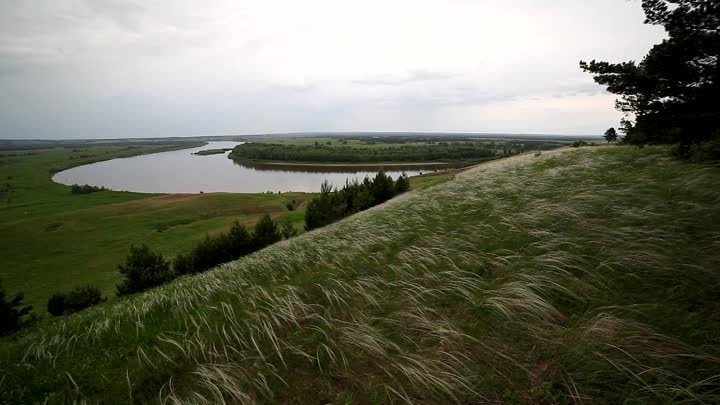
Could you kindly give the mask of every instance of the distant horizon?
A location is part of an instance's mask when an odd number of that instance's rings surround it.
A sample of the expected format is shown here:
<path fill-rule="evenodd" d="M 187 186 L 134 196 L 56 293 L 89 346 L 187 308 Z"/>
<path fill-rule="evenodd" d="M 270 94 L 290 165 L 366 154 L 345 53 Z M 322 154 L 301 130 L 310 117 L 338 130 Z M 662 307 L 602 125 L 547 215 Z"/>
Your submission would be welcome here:
<path fill-rule="evenodd" d="M 623 0 L 557 0 L 549 3 L 532 0 L 454 1 L 371 0 L 340 2 L 325 0 L 290 1 L 282 0 L 208 2 L 200 4 L 167 1 L 98 0 L 71 2 L 9 2 L 0 12 L 0 139 L 100 139 L 211 136 L 198 134 L 267 134 L 303 132 L 318 128 L 344 132 L 345 128 L 359 128 L 375 132 L 417 130 L 426 133 L 472 133 L 478 127 L 486 133 L 535 134 L 596 134 L 618 125 L 623 115 L 613 107 L 616 99 L 579 67 L 579 61 L 594 59 L 612 61 L 640 60 L 648 50 L 668 36 L 661 27 L 643 24 L 645 17 L 640 3 Z"/>
<path fill-rule="evenodd" d="M 450 132 L 428 131 L 304 131 L 300 132 L 283 132 L 263 133 L 233 134 L 207 135 L 167 136 L 131 136 L 108 138 L 79 137 L 75 138 L 71 137 L 65 138 L 0 138 L 0 141 L 27 142 L 39 141 L 50 142 L 73 141 L 99 141 L 132 140 L 175 139 L 218 138 L 225 137 L 281 136 L 326 136 L 337 135 L 350 136 L 354 135 L 363 136 L 370 136 L 379 134 L 388 135 L 422 135 L 433 136 L 437 135 L 462 136 L 510 136 L 580 138 L 589 138 L 602 137 L 602 134 L 574 134 L 540 133 L 502 132 Z"/>

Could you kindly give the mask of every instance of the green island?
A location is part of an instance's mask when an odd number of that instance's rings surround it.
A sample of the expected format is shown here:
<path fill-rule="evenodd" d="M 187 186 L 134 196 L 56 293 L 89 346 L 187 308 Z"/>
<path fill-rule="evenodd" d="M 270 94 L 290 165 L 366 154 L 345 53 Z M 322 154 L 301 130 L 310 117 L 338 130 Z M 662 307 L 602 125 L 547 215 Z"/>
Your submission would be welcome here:
<path fill-rule="evenodd" d="M 164 286 L 115 302 L 107 302 L 62 319 L 45 320 L 0 346 L 4 377 L 0 397 L 15 403 L 113 402 L 236 401 L 327 403 L 337 398 L 352 398 L 355 403 L 396 402 L 410 395 L 433 403 L 466 402 L 480 396 L 495 402 L 547 401 L 579 394 L 613 403 L 632 398 L 639 402 L 673 402 L 694 398 L 712 398 L 720 366 L 709 343 L 720 336 L 720 306 L 714 298 L 720 279 L 712 264 L 720 261 L 714 240 L 720 229 L 720 169 L 673 159 L 665 147 L 575 147 L 515 156 L 474 166 L 433 187 L 413 190 L 382 205 L 277 244 L 201 275 L 181 277 Z M 137 214 L 139 207 L 163 214 L 170 197 L 154 197 L 67 213 L 80 226 L 88 215 L 116 215 L 135 226 L 125 225 L 126 237 L 158 235 L 153 217 Z M 247 196 L 191 196 L 176 213 L 189 206 L 202 210 L 220 197 L 229 199 L 236 208 Z M 25 244 L 48 230 L 44 217 L 23 224 L 35 231 Z M 197 227 L 202 231 L 227 224 L 219 218 Z M 188 224 L 166 230 L 188 237 Z M 268 196 L 264 202 L 271 205 L 284 196 Z M 120 207 L 130 208 L 131 214 L 117 212 Z"/>
<path fill-rule="evenodd" d="M 236 146 L 227 157 L 240 162 L 246 161 L 272 165 L 300 164 L 315 165 L 356 165 L 363 166 L 378 165 L 387 167 L 407 165 L 436 165 L 436 167 L 466 165 L 526 152 L 532 150 L 547 150 L 570 144 L 569 140 L 557 139 L 514 139 L 510 137 L 492 138 L 488 139 L 469 136 L 388 135 L 382 136 L 348 136 L 343 137 L 331 136 L 314 136 L 306 137 L 262 138 Z"/>
<path fill-rule="evenodd" d="M 209 155 L 222 154 L 227 152 L 233 149 L 234 148 L 219 148 L 217 149 L 212 149 L 202 150 L 194 153 L 192 154 L 200 156 Z"/>

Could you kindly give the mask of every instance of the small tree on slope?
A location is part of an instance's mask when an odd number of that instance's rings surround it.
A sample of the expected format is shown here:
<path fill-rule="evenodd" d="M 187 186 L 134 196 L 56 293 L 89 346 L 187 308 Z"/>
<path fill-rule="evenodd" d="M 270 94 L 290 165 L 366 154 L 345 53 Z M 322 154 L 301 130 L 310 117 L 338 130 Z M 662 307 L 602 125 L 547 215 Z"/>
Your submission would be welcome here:
<path fill-rule="evenodd" d="M 117 287 L 117 294 L 120 296 L 142 291 L 162 284 L 169 281 L 174 278 L 174 272 L 171 270 L 169 262 L 164 259 L 162 255 L 153 253 L 145 244 L 138 247 L 132 246 L 124 264 L 119 265 L 119 270 L 126 278 Z"/>
<path fill-rule="evenodd" d="M 11 333 L 19 329 L 29 322 L 27 319 L 23 319 L 31 310 L 32 306 L 22 306 L 23 295 L 21 293 L 16 295 L 12 300 L 8 300 L 5 292 L 0 283 L 0 337 Z"/>

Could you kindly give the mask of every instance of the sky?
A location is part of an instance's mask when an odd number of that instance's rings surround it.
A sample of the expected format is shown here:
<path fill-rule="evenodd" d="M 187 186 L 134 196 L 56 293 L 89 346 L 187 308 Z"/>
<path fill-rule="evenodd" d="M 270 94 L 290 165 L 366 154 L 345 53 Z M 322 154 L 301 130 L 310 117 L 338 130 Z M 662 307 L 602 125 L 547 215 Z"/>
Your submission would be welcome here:
<path fill-rule="evenodd" d="M 0 139 L 31 139 L 147 137 L 330 131 L 488 132 L 599 135 L 622 118 L 613 107 L 615 98 L 577 67 L 580 60 L 636 61 L 665 36 L 661 28 L 642 24 L 644 17 L 639 0 L 235 0 L 221 1 L 155 0 L 0 0 Z"/>

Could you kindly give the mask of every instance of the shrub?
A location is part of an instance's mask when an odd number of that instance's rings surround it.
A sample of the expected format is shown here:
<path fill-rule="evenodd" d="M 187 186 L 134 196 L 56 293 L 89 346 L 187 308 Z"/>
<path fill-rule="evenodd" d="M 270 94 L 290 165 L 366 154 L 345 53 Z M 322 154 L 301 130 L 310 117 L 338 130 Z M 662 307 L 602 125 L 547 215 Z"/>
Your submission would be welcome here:
<path fill-rule="evenodd" d="M 398 194 L 408 191 L 410 188 L 410 184 L 409 179 L 406 173 L 402 173 L 402 175 L 396 180 L 395 185 L 395 192 Z"/>
<path fill-rule="evenodd" d="M 100 187 L 92 186 L 87 184 L 83 185 L 73 184 L 71 187 L 71 193 L 74 194 L 89 194 L 95 192 L 104 191 L 108 190 L 104 187 Z"/>
<path fill-rule="evenodd" d="M 255 250 L 259 250 L 282 239 L 282 236 L 276 223 L 271 218 L 269 214 L 265 214 L 255 226 L 252 239 L 252 244 Z"/>
<path fill-rule="evenodd" d="M 53 294 L 48 301 L 48 311 L 54 316 L 66 315 L 76 312 L 105 301 L 100 292 L 97 288 L 90 286 L 77 287 L 68 293 Z"/>
<path fill-rule="evenodd" d="M 175 274 L 178 275 L 190 274 L 195 272 L 193 263 L 194 259 L 192 253 L 186 255 L 181 254 L 176 257 L 173 263 L 173 269 Z"/>
<path fill-rule="evenodd" d="M 162 255 L 153 253 L 145 244 L 138 247 L 132 246 L 124 264 L 119 265 L 119 271 L 126 277 L 117 287 L 117 295 L 121 296 L 138 292 L 160 285 L 174 278 L 174 273 L 170 267 L 169 262 L 164 259 Z"/>
<path fill-rule="evenodd" d="M 23 296 L 22 292 L 18 294 L 10 301 L 0 283 L 0 336 L 7 335 L 16 331 L 30 322 L 30 320 L 24 317 L 31 312 L 32 306 L 25 306 L 22 304 Z"/>
<path fill-rule="evenodd" d="M 289 219 L 286 219 L 283 223 L 280 230 L 281 233 L 283 238 L 288 239 L 297 235 L 297 230 Z"/>
<path fill-rule="evenodd" d="M 231 260 L 236 259 L 253 251 L 253 237 L 247 230 L 244 225 L 240 224 L 237 220 L 232 225 L 228 235 L 228 244 L 230 251 Z"/>

